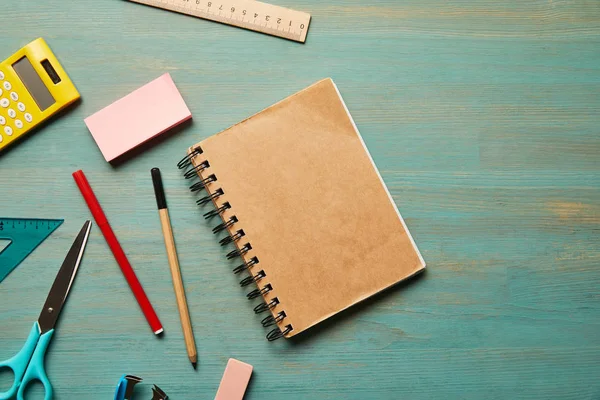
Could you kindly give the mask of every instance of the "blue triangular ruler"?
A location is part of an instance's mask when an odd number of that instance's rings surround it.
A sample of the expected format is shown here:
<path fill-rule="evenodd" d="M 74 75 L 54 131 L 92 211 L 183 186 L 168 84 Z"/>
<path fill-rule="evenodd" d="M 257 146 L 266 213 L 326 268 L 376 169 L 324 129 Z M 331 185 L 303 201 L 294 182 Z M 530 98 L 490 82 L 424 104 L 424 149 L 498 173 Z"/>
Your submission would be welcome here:
<path fill-rule="evenodd" d="M 13 270 L 39 245 L 55 230 L 65 221 L 61 220 L 20 218 L 4 218 L 0 217 L 0 239 L 8 240 L 12 241 L 0 253 L 0 282 Z"/>

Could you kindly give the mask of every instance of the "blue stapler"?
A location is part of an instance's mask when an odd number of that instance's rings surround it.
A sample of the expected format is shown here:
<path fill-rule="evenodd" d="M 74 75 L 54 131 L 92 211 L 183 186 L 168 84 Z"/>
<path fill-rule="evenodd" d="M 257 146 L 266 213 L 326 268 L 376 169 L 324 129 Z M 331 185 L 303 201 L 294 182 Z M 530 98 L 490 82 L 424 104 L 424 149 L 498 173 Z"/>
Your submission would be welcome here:
<path fill-rule="evenodd" d="M 136 384 L 142 381 L 142 378 L 136 376 L 130 375 L 123 375 L 120 379 L 116 389 L 115 394 L 114 400 L 129 400 L 133 399 L 133 394 L 134 388 Z M 168 397 L 165 392 L 158 387 L 159 386 L 154 385 L 152 389 L 153 395 L 152 400 L 168 400 Z"/>

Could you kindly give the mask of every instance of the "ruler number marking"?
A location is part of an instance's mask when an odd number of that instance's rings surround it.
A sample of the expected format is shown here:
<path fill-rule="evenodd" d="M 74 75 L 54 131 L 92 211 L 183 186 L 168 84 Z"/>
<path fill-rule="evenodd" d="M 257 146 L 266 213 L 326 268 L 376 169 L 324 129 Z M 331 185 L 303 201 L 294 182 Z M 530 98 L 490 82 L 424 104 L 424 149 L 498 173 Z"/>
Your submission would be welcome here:
<path fill-rule="evenodd" d="M 149 5 L 169 10 L 178 11 L 185 14 L 216 21 L 231 25 L 238 26 L 276 36 L 282 37 L 301 42 L 306 39 L 306 29 L 310 21 L 310 15 L 305 13 L 259 1 L 237 0 L 222 0 L 217 3 L 213 0 L 209 1 L 203 0 L 128 0 L 139 3 Z M 287 21 L 288 29 L 284 29 Z M 218 12 L 213 11 L 218 8 Z M 229 16 L 225 13 L 229 11 Z"/>

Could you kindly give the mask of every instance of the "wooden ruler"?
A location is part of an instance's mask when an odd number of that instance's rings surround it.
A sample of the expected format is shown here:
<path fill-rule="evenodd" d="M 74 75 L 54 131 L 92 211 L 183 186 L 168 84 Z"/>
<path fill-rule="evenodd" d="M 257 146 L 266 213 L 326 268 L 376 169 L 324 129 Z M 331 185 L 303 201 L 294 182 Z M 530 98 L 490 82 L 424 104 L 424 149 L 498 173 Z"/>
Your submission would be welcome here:
<path fill-rule="evenodd" d="M 300 42 L 305 42 L 311 16 L 307 13 L 253 0 L 128 0 L 130 1 L 214 21 Z"/>

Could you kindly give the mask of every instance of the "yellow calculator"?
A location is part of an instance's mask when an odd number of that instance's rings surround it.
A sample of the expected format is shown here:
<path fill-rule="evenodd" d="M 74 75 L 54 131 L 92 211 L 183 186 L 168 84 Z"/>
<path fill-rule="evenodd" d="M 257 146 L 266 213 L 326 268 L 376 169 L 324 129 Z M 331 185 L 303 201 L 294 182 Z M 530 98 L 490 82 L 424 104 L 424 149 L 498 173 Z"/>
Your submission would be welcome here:
<path fill-rule="evenodd" d="M 58 112 L 78 99 L 80 95 L 68 76 L 46 43 L 42 38 L 38 38 L 21 49 L 0 64 L 0 151 L 26 134 Z"/>

